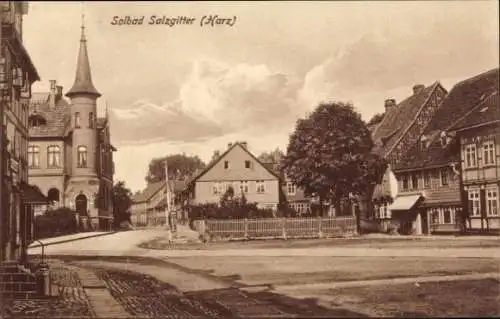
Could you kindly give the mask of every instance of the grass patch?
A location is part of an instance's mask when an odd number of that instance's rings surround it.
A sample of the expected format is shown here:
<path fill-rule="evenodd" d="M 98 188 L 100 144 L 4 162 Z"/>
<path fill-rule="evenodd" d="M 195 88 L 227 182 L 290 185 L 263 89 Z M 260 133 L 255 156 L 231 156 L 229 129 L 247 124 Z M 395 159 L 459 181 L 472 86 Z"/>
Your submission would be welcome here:
<path fill-rule="evenodd" d="M 329 297 L 348 307 L 350 304 L 377 312 L 384 316 L 399 317 L 494 317 L 500 316 L 500 284 L 498 280 L 492 279 L 483 280 L 451 281 L 420 283 L 418 286 L 414 284 L 403 284 L 335 289 L 326 290 L 318 293 Z"/>

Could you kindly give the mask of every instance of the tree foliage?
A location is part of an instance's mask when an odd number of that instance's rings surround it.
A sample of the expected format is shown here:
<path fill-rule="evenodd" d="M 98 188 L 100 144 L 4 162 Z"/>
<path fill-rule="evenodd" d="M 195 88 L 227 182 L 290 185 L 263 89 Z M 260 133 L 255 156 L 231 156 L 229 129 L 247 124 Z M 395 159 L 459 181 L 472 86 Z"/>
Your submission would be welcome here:
<path fill-rule="evenodd" d="M 115 225 L 119 225 L 125 221 L 130 221 L 130 208 L 132 204 L 132 194 L 131 190 L 126 187 L 124 181 L 118 181 L 113 188 L 113 213 Z"/>
<path fill-rule="evenodd" d="M 379 123 L 383 120 L 385 113 L 377 113 L 368 121 L 367 125 L 369 126 L 374 125 Z"/>
<path fill-rule="evenodd" d="M 284 157 L 284 153 L 281 149 L 277 148 L 275 150 L 268 152 L 262 152 L 258 157 L 259 160 L 263 163 L 280 163 L 283 157 Z"/>
<path fill-rule="evenodd" d="M 352 196 L 363 195 L 368 191 L 368 187 L 376 183 L 380 178 L 385 170 L 385 164 L 382 159 L 371 153 L 373 142 L 369 132 L 359 113 L 355 111 L 352 105 L 340 102 L 321 104 L 306 118 L 298 120 L 294 131 L 290 137 L 286 155 L 282 160 L 283 169 L 292 181 L 304 189 L 305 194 L 309 196 L 318 196 L 321 202 L 326 200 L 337 205 L 344 200 L 349 200 Z"/>
<path fill-rule="evenodd" d="M 76 233 L 78 231 L 78 227 L 76 219 L 76 212 L 68 208 L 63 207 L 54 210 L 50 210 L 42 215 L 36 216 L 34 221 L 35 239 L 47 238 L 64 235 Z"/>
<path fill-rule="evenodd" d="M 165 161 L 167 161 L 169 179 L 185 180 L 191 176 L 196 170 L 205 168 L 205 163 L 197 156 L 188 156 L 184 154 L 174 154 L 163 157 L 154 159 L 150 161 L 148 173 L 145 180 L 149 183 L 157 182 L 165 179 Z"/>

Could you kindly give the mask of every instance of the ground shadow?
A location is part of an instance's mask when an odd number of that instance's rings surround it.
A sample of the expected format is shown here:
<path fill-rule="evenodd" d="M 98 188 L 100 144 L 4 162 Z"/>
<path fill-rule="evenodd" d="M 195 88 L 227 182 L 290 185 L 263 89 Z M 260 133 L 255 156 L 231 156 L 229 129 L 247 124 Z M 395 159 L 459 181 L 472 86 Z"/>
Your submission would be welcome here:
<path fill-rule="evenodd" d="M 264 290 L 253 292 L 245 291 L 237 287 L 188 292 L 181 292 L 175 287 L 170 284 L 161 281 L 151 276 L 128 270 L 120 270 L 110 267 L 92 267 L 98 276 L 105 281 L 113 296 L 131 316 L 136 317 L 150 316 L 159 317 L 208 318 L 284 317 L 314 317 L 318 318 L 351 317 L 359 318 L 368 316 L 367 315 L 349 310 L 337 305 L 333 308 L 328 308 L 318 304 L 317 299 L 299 299 Z"/>

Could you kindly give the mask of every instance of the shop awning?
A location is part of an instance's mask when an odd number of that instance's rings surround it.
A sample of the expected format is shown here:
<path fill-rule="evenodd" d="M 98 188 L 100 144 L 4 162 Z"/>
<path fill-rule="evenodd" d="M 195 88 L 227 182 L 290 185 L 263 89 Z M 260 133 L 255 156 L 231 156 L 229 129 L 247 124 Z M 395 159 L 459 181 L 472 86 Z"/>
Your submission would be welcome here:
<path fill-rule="evenodd" d="M 398 196 L 390 206 L 388 207 L 391 211 L 396 210 L 408 210 L 412 208 L 422 196 L 423 195 L 417 194 L 416 195 Z"/>
<path fill-rule="evenodd" d="M 24 183 L 20 183 L 21 198 L 24 203 L 27 204 L 47 204 L 49 201 L 47 197 L 41 192 L 37 186 L 33 186 L 23 182 Z"/>

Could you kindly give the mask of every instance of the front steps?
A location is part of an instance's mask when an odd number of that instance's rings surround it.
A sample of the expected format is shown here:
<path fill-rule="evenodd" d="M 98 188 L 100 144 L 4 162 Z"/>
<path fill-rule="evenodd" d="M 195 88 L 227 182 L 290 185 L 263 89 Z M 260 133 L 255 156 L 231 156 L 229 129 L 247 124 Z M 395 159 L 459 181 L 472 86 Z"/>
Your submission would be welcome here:
<path fill-rule="evenodd" d="M 38 297 L 36 280 L 35 276 L 16 262 L 4 262 L 0 264 L 0 299 L 32 299 Z"/>

